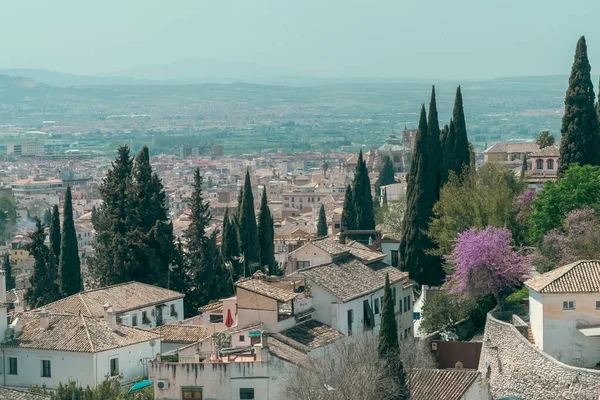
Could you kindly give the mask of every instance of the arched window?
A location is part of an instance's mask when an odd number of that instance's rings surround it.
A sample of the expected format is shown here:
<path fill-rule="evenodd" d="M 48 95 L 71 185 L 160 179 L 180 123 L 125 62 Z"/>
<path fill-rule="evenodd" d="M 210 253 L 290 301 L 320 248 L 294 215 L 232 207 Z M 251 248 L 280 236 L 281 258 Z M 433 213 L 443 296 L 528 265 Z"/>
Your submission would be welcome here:
<path fill-rule="evenodd" d="M 552 159 L 548 159 L 546 163 L 547 163 L 547 169 L 549 170 L 553 170 L 554 168 L 554 160 Z"/>
<path fill-rule="evenodd" d="M 544 167 L 544 161 L 542 159 L 538 159 L 536 162 L 536 168 L 539 169 L 543 169 Z"/>

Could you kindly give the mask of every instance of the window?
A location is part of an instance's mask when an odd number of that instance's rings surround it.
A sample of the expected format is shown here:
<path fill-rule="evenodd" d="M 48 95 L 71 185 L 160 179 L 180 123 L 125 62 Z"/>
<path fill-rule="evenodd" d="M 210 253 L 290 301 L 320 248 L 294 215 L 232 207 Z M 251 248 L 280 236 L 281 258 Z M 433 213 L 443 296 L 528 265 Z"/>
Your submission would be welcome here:
<path fill-rule="evenodd" d="M 240 399 L 255 399 L 254 394 L 254 388 L 240 388 Z"/>
<path fill-rule="evenodd" d="M 397 156 L 397 155 L 393 157 L 393 162 L 397 163 L 400 162 L 400 156 Z"/>
<path fill-rule="evenodd" d="M 538 169 L 542 169 L 544 168 L 544 164 L 543 160 L 539 159 L 536 162 L 536 168 Z"/>
<path fill-rule="evenodd" d="M 13 357 L 9 357 L 9 375 L 16 375 L 18 374 L 17 359 L 18 358 Z"/>
<path fill-rule="evenodd" d="M 244 342 L 245 340 L 245 336 L 243 335 L 239 335 L 239 340 L 240 342 Z"/>
<path fill-rule="evenodd" d="M 51 378 L 51 361 L 49 360 L 42 360 L 42 370 L 41 377 Z"/>
<path fill-rule="evenodd" d="M 563 310 L 575 310 L 575 301 L 563 301 Z"/>
<path fill-rule="evenodd" d="M 148 311 L 142 311 L 142 323 L 145 324 L 150 325 L 151 323 L 152 322 L 148 319 L 147 312 Z"/>
<path fill-rule="evenodd" d="M 596 310 L 600 310 L 600 301 L 596 301 Z"/>
<path fill-rule="evenodd" d="M 202 387 L 187 387 L 182 388 L 182 399 L 203 399 L 202 392 Z"/>
<path fill-rule="evenodd" d="M 391 253 L 391 265 L 395 267 L 398 267 L 398 250 L 392 250 Z"/>
<path fill-rule="evenodd" d="M 347 313 L 347 320 L 348 336 L 350 336 L 352 335 L 353 317 L 353 310 L 348 310 Z"/>
<path fill-rule="evenodd" d="M 378 298 L 374 300 L 374 312 L 376 315 L 379 314 L 379 307 L 380 303 L 378 302 L 380 301 Z"/>
<path fill-rule="evenodd" d="M 297 261 L 297 265 L 298 269 L 310 267 L 310 261 Z"/>
<path fill-rule="evenodd" d="M 133 314 L 132 317 L 132 326 L 135 327 L 138 325 L 137 318 L 137 314 Z"/>
<path fill-rule="evenodd" d="M 408 338 L 408 329 L 404 329 L 404 334 L 403 338 L 405 339 Z"/>
<path fill-rule="evenodd" d="M 118 358 L 112 358 L 114 359 L 110 359 L 110 375 L 111 377 L 119 375 L 119 365 Z"/>
<path fill-rule="evenodd" d="M 552 159 L 548 159 L 546 163 L 547 165 L 547 169 L 551 170 L 554 169 L 554 160 Z"/>
<path fill-rule="evenodd" d="M 420 320 L 420 312 L 413 312 L 413 320 Z"/>
<path fill-rule="evenodd" d="M 409 311 L 410 307 L 410 295 L 405 297 L 404 298 L 404 312 L 405 312 Z"/>
<path fill-rule="evenodd" d="M 176 305 L 172 304 L 170 306 L 170 316 L 173 317 L 177 317 L 177 313 L 175 307 L 175 306 Z"/>

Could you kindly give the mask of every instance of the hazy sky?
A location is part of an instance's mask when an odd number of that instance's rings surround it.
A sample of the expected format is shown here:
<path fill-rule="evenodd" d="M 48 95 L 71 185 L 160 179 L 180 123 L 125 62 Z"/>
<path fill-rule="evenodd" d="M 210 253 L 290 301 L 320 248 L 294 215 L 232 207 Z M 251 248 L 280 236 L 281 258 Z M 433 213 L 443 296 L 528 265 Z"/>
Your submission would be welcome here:
<path fill-rule="evenodd" d="M 572 62 L 575 44 L 579 36 L 586 35 L 594 74 L 600 71 L 600 0 L 235 0 L 11 0 L 2 3 L 0 68 L 42 68 L 81 74 L 101 74 L 141 65 L 175 63 L 198 57 L 289 68 L 302 74 L 325 76 L 350 76 L 444 78 L 481 78 L 522 75 L 568 74 Z"/>

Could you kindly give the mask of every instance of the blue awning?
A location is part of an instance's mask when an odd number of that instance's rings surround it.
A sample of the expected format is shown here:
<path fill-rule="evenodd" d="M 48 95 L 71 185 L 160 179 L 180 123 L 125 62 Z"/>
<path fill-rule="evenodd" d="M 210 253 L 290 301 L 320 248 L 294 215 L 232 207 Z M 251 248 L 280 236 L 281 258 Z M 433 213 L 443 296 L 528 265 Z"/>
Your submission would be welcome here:
<path fill-rule="evenodd" d="M 128 393 L 129 394 L 138 390 L 140 390 L 147 387 L 152 385 L 152 382 L 148 380 L 144 380 L 136 383 L 132 386 Z"/>

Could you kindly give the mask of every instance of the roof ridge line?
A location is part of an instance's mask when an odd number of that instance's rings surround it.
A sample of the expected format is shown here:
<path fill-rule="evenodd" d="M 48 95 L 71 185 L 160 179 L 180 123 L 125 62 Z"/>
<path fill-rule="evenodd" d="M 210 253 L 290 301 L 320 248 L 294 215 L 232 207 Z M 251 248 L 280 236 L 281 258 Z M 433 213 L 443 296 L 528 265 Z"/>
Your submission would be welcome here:
<path fill-rule="evenodd" d="M 91 349 L 92 353 L 96 353 L 94 345 L 90 335 L 88 326 L 83 315 L 79 315 L 83 323 L 86 334 L 87 337 L 90 344 Z"/>
<path fill-rule="evenodd" d="M 88 314 L 89 315 L 91 316 L 92 314 L 83 297 L 81 294 L 83 292 L 79 292 L 78 295 L 80 299 Z"/>

